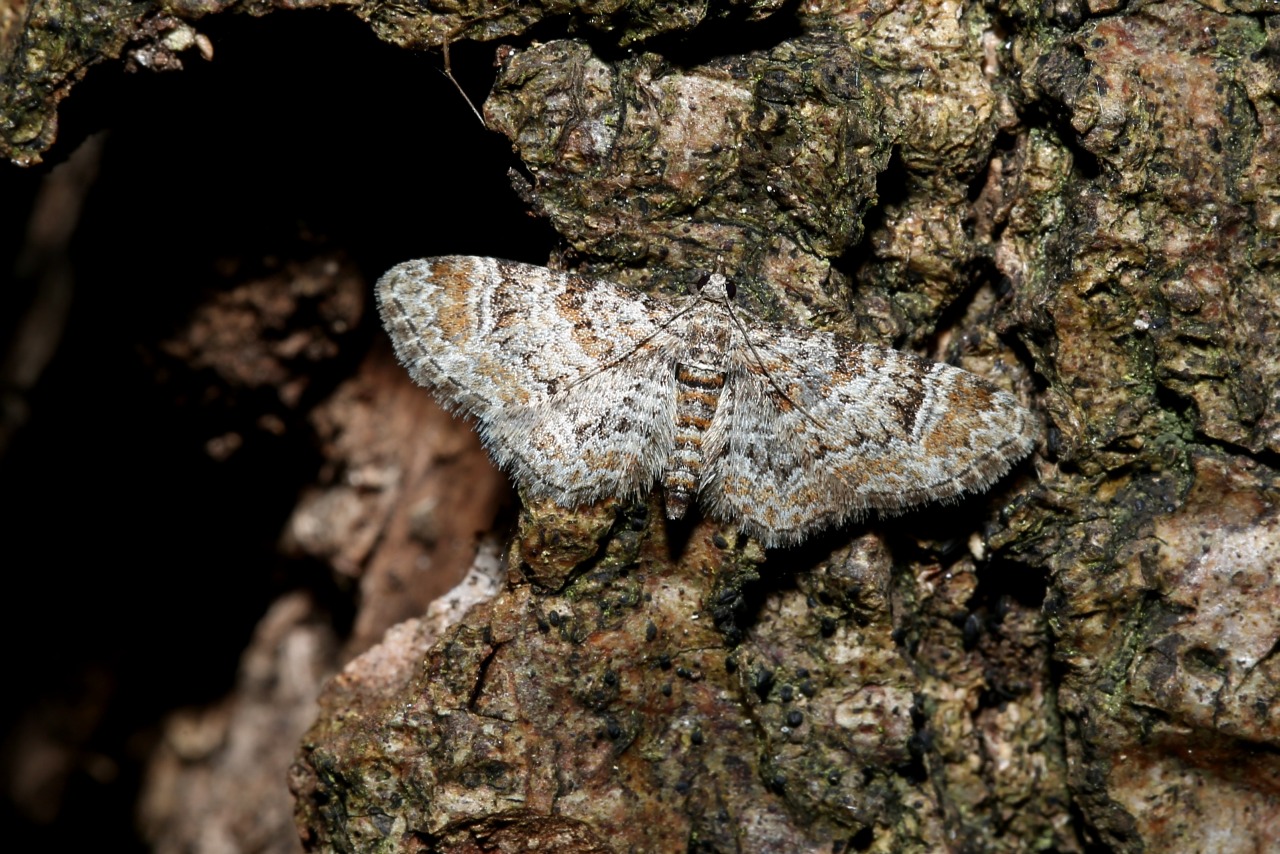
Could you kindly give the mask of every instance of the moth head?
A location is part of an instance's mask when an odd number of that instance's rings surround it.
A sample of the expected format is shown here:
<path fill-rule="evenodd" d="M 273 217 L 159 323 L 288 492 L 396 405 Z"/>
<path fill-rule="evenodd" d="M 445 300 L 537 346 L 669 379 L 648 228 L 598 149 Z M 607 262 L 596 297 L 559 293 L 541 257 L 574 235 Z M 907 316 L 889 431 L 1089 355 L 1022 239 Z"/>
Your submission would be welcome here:
<path fill-rule="evenodd" d="M 705 298 L 721 302 L 734 299 L 736 295 L 736 283 L 721 272 L 705 272 L 700 275 L 695 284 L 700 295 Z"/>

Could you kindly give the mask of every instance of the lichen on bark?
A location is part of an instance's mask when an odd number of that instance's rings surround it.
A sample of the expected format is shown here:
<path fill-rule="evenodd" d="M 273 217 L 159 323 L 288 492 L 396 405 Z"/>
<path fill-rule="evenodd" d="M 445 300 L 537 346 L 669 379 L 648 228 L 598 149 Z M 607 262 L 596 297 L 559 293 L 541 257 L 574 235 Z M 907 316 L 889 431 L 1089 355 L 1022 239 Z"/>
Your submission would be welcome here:
<path fill-rule="evenodd" d="M 506 851 L 535 840 L 554 850 L 1084 850 L 1264 850 L 1280 844 L 1275 782 L 1280 514 L 1280 138 L 1280 18 L 1249 2 L 929 3 L 619 3 L 367 3 L 348 7 L 387 42 L 418 48 L 503 39 L 484 116 L 522 161 L 514 188 L 560 235 L 551 261 L 657 291 L 682 292 L 700 269 L 721 267 L 741 279 L 744 306 L 759 316 L 827 328 L 947 359 L 1003 383 L 1044 415 L 1046 440 L 1034 459 L 985 497 L 832 533 L 798 549 L 768 553 L 705 520 L 667 527 L 656 498 L 577 511 L 527 504 L 503 553 L 508 571 L 495 596 L 429 631 L 396 631 L 331 686 L 293 772 L 300 828 L 312 849 Z M 269 4 L 109 5 L 95 18 L 83 6 L 43 2 L 4 32 L 4 154 L 29 163 L 53 140 L 55 104 L 89 65 L 139 44 L 156 54 L 170 31 L 221 10 L 267 11 Z M 426 528 L 383 506 L 341 542 L 293 538 L 349 574 L 376 537 L 404 541 Z M 334 441 L 335 468 L 361 454 Z M 303 518 L 333 506 L 312 496 Z"/>
<path fill-rule="evenodd" d="M 861 217 L 875 198 L 875 177 L 888 159 L 888 143 L 876 94 L 849 45 L 832 32 L 782 42 L 778 47 L 682 68 L 652 52 L 610 63 L 594 55 L 587 43 L 562 40 L 502 54 L 499 76 L 485 109 L 489 125 L 508 136 L 533 179 L 524 186 L 529 198 L 566 239 L 566 250 L 591 261 L 589 267 L 641 286 L 687 289 L 689 270 L 727 268 L 737 273 L 748 304 L 763 316 L 809 316 L 834 312 L 848 284 L 831 264 L 861 238 Z"/>
<path fill-rule="evenodd" d="M 1275 689 L 1264 673 L 1279 632 L 1258 614 L 1274 582 L 1277 513 L 1275 459 L 1280 370 L 1273 332 L 1278 314 L 1274 245 L 1276 30 L 1248 17 L 1174 1 L 1084 22 L 1071 35 L 1028 45 L 1025 86 L 1066 124 L 1023 136 L 1001 169 L 999 195 L 1013 200 L 996 256 L 1013 285 L 1018 323 L 1045 383 L 1053 467 L 1041 470 L 1041 494 L 1019 510 L 1001 541 L 1051 574 L 1048 614 L 1062 673 L 1057 690 L 1065 726 L 1072 792 L 1094 833 L 1117 850 L 1199 850 L 1225 843 L 1234 851 L 1275 845 L 1275 824 L 1243 820 L 1241 814 L 1274 816 L 1273 768 L 1258 752 L 1275 738 L 1239 711 L 1241 691 L 1268 708 Z M 1248 606 L 1238 597 L 1245 587 L 1260 597 Z M 1158 804 L 1177 800 L 1182 819 Z"/>

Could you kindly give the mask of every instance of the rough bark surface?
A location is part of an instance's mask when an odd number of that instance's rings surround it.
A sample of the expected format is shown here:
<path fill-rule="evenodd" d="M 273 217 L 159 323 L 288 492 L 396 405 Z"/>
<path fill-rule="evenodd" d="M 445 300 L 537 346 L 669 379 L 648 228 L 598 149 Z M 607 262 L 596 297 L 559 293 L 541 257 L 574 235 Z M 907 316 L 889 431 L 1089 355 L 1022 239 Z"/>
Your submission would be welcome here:
<path fill-rule="evenodd" d="M 299 832 L 311 851 L 1086 851 L 1262 851 L 1280 846 L 1280 272 L 1280 14 L 1253 2 L 1056 3 L 617 2 L 340 4 L 387 42 L 414 48 L 499 42 L 483 118 L 515 151 L 514 192 L 559 235 L 550 262 L 673 293 L 710 266 L 738 276 L 743 307 L 759 315 L 913 349 L 997 379 L 1045 417 L 1045 440 L 1032 459 L 984 497 L 833 532 L 796 549 L 767 552 L 706 520 L 668 526 L 658 503 L 609 502 L 577 512 L 526 503 L 510 537 L 494 521 L 504 493 L 465 426 L 449 420 L 376 347 L 348 380 L 305 411 L 324 463 L 286 525 L 280 548 L 321 561 L 364 593 L 332 679 L 289 773 Z M 182 49 L 203 50 L 200 18 L 227 11 L 267 12 L 273 4 L 33 3 L 0 24 L 0 147 L 15 163 L 35 163 L 55 138 L 57 104 L 92 64 L 121 57 L 141 68 L 179 68 Z M 212 299 L 160 351 L 232 388 L 275 387 L 285 408 L 302 406 L 305 366 L 343 347 L 364 293 L 340 256 L 305 259 Z M 231 779 L 254 777 L 243 745 L 262 744 L 262 727 L 299 728 L 305 685 L 275 695 L 247 663 L 238 695 L 215 713 L 221 748 L 180 749 L 183 717 L 154 759 L 145 822 L 163 851 L 220 828 L 247 847 L 286 851 L 291 843 L 245 822 Z M 269 655 L 307 625 L 307 600 L 292 599 L 265 619 L 247 662 L 307 662 L 317 684 L 320 659 Z M 231 432 L 208 445 L 213 457 L 236 452 Z M 174 751 L 200 759 L 182 782 Z M 471 566 L 464 582 L 419 616 Z"/>

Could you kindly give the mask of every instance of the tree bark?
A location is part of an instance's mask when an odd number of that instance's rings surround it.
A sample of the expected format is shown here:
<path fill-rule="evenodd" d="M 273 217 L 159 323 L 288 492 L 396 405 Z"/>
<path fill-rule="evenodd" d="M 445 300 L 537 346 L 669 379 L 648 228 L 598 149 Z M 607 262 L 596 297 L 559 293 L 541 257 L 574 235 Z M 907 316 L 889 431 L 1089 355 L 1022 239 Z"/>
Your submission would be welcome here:
<path fill-rule="evenodd" d="M 1264 850 L 1280 845 L 1276 703 L 1280 698 L 1280 276 L 1280 18 L 1248 3 L 785 4 L 762 2 L 347 5 L 384 42 L 460 54 L 497 46 L 483 121 L 516 152 L 510 191 L 556 232 L 548 262 L 660 293 L 680 293 L 705 268 L 732 272 L 743 308 L 759 318 L 826 329 L 945 360 L 993 379 L 1044 417 L 1041 447 L 986 495 L 829 532 L 794 549 L 768 551 L 709 518 L 669 526 L 657 496 L 574 511 L 526 501 L 514 522 L 500 513 L 505 491 L 466 427 L 438 410 L 376 344 L 323 394 L 285 396 L 290 441 L 315 442 L 323 462 L 286 523 L 279 549 L 320 560 L 363 592 L 346 638 L 325 660 L 346 669 L 327 686 L 289 774 L 301 839 L 310 850 L 507 851 L 533 843 L 558 851 Z M 342 252 L 354 232 L 329 231 L 327 264 L 284 242 L 270 247 L 294 266 L 249 285 L 242 274 L 161 349 L 180 364 L 216 373 L 215 387 L 289 389 L 307 374 L 297 352 L 362 352 L 368 340 L 334 332 L 333 317 L 360 323 Z M 4 35 L 4 154 L 31 164 L 54 142 L 56 104 L 91 64 L 122 55 L 139 67 L 170 67 L 220 7 L 126 5 L 94 23 L 80 6 L 37 3 Z M 505 237 L 492 228 L 455 247 L 428 233 L 414 254 L 503 253 Z M 175 805 L 150 796 L 153 819 L 237 794 L 202 782 Z M 360 235 L 363 257 L 399 261 L 407 243 Z M 154 819 L 159 846 L 190 839 L 198 823 Z M 237 324 L 238 306 L 282 305 L 278 324 Z M 432 217 L 473 191 L 440 177 Z M 202 762 L 216 776 L 255 773 L 223 752 Z M 495 148 L 468 167 L 495 176 L 508 168 Z M 282 645 L 279 609 L 258 641 Z M 394 186 L 372 219 L 399 216 Z M 235 705 L 258 697 L 245 667 Z M 432 145 L 465 131 L 433 122 Z M 206 807 L 204 827 L 241 825 Z M 258 158 L 287 156 L 268 139 Z M 175 765 L 157 753 L 153 776 Z M 404 102 L 431 117 L 443 107 Z M 403 87 L 374 66 L 370 78 Z M 427 158 L 439 176 L 457 167 Z"/>

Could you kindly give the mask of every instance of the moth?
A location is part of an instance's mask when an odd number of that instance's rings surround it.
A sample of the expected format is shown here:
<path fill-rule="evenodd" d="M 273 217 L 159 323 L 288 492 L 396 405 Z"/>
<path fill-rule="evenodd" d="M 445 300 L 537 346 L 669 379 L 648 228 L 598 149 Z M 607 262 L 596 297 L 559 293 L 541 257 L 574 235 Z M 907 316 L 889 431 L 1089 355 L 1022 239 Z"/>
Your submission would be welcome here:
<path fill-rule="evenodd" d="M 528 495 L 571 507 L 644 493 L 662 481 L 667 517 L 679 520 L 696 500 L 709 515 L 736 526 L 768 547 L 794 544 L 821 529 L 861 517 L 870 509 L 891 513 L 985 489 L 1032 449 L 1036 434 L 1034 418 L 1009 394 L 967 371 L 827 332 L 756 321 L 735 308 L 732 282 L 718 273 L 705 278 L 697 293 L 677 300 L 660 299 L 608 281 L 485 257 L 447 256 L 406 262 L 391 269 L 377 283 L 378 308 L 397 355 L 415 381 L 433 391 L 448 409 L 471 416 L 490 455 Z"/>

